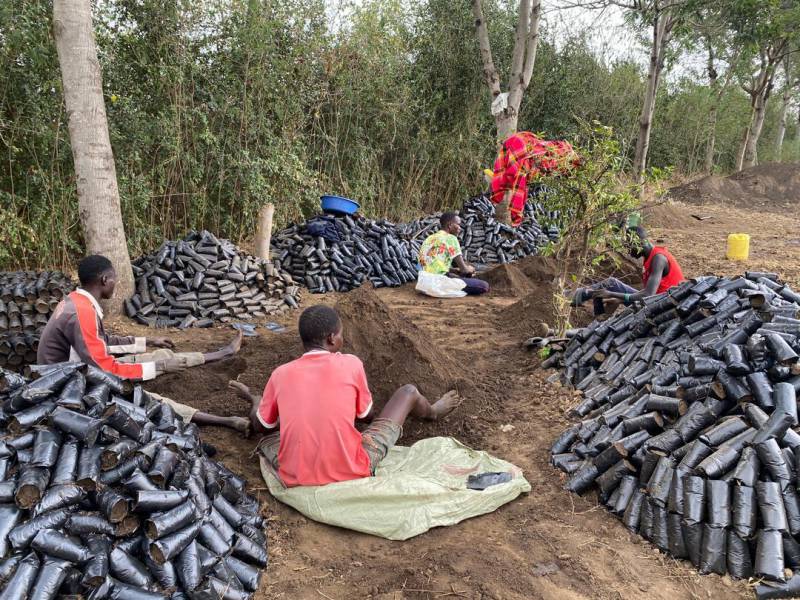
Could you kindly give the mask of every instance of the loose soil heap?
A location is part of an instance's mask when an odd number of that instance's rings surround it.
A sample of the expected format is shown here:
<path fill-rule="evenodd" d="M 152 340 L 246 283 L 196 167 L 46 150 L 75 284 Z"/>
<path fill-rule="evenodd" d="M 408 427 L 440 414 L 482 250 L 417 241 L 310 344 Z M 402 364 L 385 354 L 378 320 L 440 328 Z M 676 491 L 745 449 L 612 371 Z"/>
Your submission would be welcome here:
<path fill-rule="evenodd" d="M 727 177 L 722 177 L 715 175 L 708 176 L 671 189 L 670 196 L 674 199 L 696 204 L 707 202 L 715 202 L 728 205 L 755 208 L 768 211 L 772 210 L 781 211 L 794 207 L 800 194 L 800 166 L 795 163 L 768 163 L 744 170 Z"/>

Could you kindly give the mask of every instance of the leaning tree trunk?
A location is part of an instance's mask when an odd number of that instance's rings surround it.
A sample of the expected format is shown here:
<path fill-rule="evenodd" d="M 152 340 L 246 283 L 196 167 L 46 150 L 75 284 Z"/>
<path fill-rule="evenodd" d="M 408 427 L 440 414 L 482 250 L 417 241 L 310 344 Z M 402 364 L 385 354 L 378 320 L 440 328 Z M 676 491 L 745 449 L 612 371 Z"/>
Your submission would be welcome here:
<path fill-rule="evenodd" d="M 715 160 L 715 152 L 716 130 L 718 110 L 717 104 L 715 102 L 709 110 L 708 121 L 708 137 L 706 145 L 704 164 L 704 173 L 709 175 L 713 173 L 713 171 Z"/>
<path fill-rule="evenodd" d="M 120 311 L 123 300 L 133 293 L 133 277 L 122 219 L 119 194 L 102 90 L 101 72 L 94 39 L 90 0 L 53 0 L 53 27 L 62 76 L 64 96 L 76 176 L 80 218 L 83 227 L 87 254 L 103 254 L 112 261 L 119 277 L 116 296 L 106 308 L 113 314 Z"/>
<path fill-rule="evenodd" d="M 666 43 L 668 15 L 660 12 L 655 18 L 653 25 L 653 42 L 651 50 L 646 92 L 639 122 L 639 131 L 633 165 L 633 171 L 638 183 L 643 183 L 649 149 L 650 137 L 660 76 L 664 65 L 663 56 L 664 48 Z"/>
<path fill-rule="evenodd" d="M 791 99 L 791 95 L 788 83 L 783 94 L 777 133 L 776 134 L 774 153 L 774 159 L 777 161 L 781 161 L 782 157 L 782 150 L 786 132 L 789 106 Z"/>
<path fill-rule="evenodd" d="M 765 119 L 768 94 L 766 91 L 758 96 L 754 110 L 753 120 L 745 146 L 745 150 L 743 158 L 743 168 L 749 168 L 758 164 L 757 148 Z"/>

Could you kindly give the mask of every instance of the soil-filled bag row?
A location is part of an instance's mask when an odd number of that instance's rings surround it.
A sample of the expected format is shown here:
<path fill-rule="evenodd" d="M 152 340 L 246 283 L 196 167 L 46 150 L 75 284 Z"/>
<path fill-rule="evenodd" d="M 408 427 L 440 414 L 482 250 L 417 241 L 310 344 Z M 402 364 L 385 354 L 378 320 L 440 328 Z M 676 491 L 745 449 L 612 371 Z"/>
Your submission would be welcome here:
<path fill-rule="evenodd" d="M 181 240 L 164 242 L 154 253 L 135 259 L 132 264 L 137 287 L 133 296 L 125 302 L 125 314 L 143 324 L 154 327 L 208 327 L 215 321 L 227 322 L 236 319 L 260 318 L 297 307 L 299 303 L 299 287 L 288 272 L 277 263 L 270 263 L 245 253 L 228 240 L 217 238 L 209 231 L 191 232 Z"/>
<path fill-rule="evenodd" d="M 371 220 L 359 215 L 322 215 L 280 231 L 272 239 L 274 261 L 313 293 L 353 290 L 367 281 L 376 287 L 394 287 L 416 280 L 419 251 L 426 237 L 440 230 L 439 217 L 437 213 L 405 224 L 395 224 L 385 220 Z M 559 235 L 558 228 L 541 226 L 537 218 L 550 217 L 535 200 L 526 202 L 523 221 L 516 229 L 494 219 L 494 206 L 486 194 L 466 200 L 460 212 L 462 229 L 458 237 L 465 260 L 483 264 L 506 263 L 534 254 Z"/>
<path fill-rule="evenodd" d="M 147 600 L 166 597 L 248 599 L 257 590 L 268 556 L 258 501 L 246 494 L 246 481 L 204 454 L 196 425 L 187 423 L 141 389 L 104 372 L 76 363 L 66 363 L 46 368 L 33 367 L 37 380 L 4 374 L 0 394 L 0 600 L 53 599 L 60 597 L 133 600 Z M 58 400 L 78 389 L 83 391 L 65 407 Z"/>
<path fill-rule="evenodd" d="M 30 271 L 17 271 L 13 272 L 0 272 L 0 367 L 24 373 L 27 366 L 35 362 L 41 333 L 53 311 L 62 297 L 74 289 L 73 283 L 64 273 L 57 271 L 34 272 Z"/>
<path fill-rule="evenodd" d="M 624 525 L 674 557 L 688 560 L 703 573 L 728 574 L 736 578 L 757 577 L 769 584 L 758 590 L 759 597 L 777 597 L 799 587 L 792 579 L 785 581 L 787 570 L 800 568 L 800 500 L 798 482 L 800 459 L 797 401 L 800 390 L 800 338 L 794 328 L 800 321 L 800 297 L 770 273 L 748 273 L 744 278 L 704 277 L 689 281 L 634 306 L 622 308 L 608 320 L 595 322 L 575 333 L 552 362 L 562 366 L 562 377 L 584 396 L 571 413 L 581 418 L 553 441 L 552 464 L 565 473 L 567 490 L 582 494 L 597 489 L 599 500 L 621 519 Z"/>

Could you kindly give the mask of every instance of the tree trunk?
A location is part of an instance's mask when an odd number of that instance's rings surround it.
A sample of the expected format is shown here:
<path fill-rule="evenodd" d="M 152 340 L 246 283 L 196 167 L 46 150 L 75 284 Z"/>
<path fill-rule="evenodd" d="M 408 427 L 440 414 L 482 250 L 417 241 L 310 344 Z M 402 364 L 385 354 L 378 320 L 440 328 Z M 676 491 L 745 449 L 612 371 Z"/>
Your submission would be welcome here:
<path fill-rule="evenodd" d="M 704 163 L 704 173 L 709 175 L 712 174 L 715 162 L 715 151 L 716 129 L 718 109 L 716 101 L 709 110 L 708 121 L 708 128 L 709 132 L 706 147 Z"/>
<path fill-rule="evenodd" d="M 754 113 L 751 111 L 750 119 L 743 132 L 742 139 L 738 149 L 735 167 L 735 171 L 741 171 L 743 168 L 744 158 L 750 135 L 751 128 L 754 120 Z"/>
<path fill-rule="evenodd" d="M 783 93 L 779 119 L 778 128 L 776 135 L 774 153 L 774 160 L 780 162 L 782 158 L 782 149 L 786 132 L 789 106 L 791 99 L 789 83 L 787 83 Z"/>
<path fill-rule="evenodd" d="M 518 117 L 518 113 L 515 111 L 509 111 L 507 110 L 495 117 L 497 133 L 497 139 L 498 143 L 501 143 L 507 139 L 517 131 Z"/>
<path fill-rule="evenodd" d="M 132 295 L 134 287 L 133 276 L 122 219 L 113 155 L 110 142 L 102 88 L 101 74 L 94 38 L 90 0 L 53 0 L 53 28 L 62 76 L 64 96 L 76 177 L 80 217 L 84 232 L 87 254 L 103 254 L 110 259 L 117 271 L 118 283 L 115 298 L 108 303 L 107 309 L 112 314 L 119 313 L 124 299 Z"/>
<path fill-rule="evenodd" d="M 663 68 L 663 54 L 667 39 L 667 35 L 669 16 L 664 13 L 658 13 L 653 22 L 653 42 L 650 55 L 647 86 L 639 123 L 639 129 L 633 165 L 633 170 L 636 180 L 639 184 L 643 183 L 649 149 L 650 137 L 657 93 L 661 72 Z"/>
<path fill-rule="evenodd" d="M 768 95 L 768 89 L 763 93 L 758 95 L 754 109 L 753 119 L 745 146 L 745 150 L 743 158 L 743 168 L 749 168 L 758 164 L 757 149 L 765 118 Z"/>

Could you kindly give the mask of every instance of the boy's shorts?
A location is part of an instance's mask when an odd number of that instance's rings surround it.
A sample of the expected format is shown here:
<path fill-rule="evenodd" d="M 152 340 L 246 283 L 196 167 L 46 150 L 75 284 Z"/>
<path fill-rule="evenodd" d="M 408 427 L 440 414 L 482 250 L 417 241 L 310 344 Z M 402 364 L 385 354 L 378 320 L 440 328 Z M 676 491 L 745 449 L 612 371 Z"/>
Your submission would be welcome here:
<path fill-rule="evenodd" d="M 390 448 L 394 446 L 402 434 L 402 427 L 390 419 L 382 418 L 376 418 L 362 433 L 362 446 L 368 455 L 370 462 L 370 471 L 373 476 L 377 467 L 386 456 Z M 277 472 L 279 468 L 278 455 L 280 440 L 279 433 L 275 432 L 263 438 L 259 444 L 259 449 L 275 470 Z"/>

